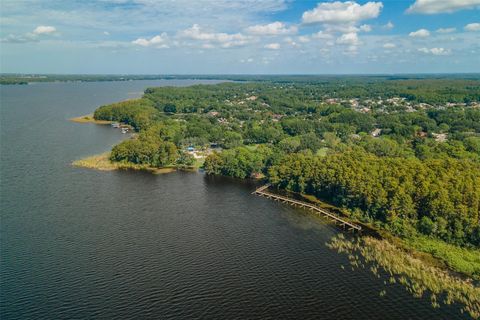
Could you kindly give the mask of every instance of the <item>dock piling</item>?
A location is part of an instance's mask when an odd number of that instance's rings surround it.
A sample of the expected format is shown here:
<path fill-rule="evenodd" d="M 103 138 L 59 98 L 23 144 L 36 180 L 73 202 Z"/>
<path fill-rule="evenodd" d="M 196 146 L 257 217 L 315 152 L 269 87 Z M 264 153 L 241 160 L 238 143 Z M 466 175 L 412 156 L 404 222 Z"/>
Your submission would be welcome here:
<path fill-rule="evenodd" d="M 274 199 L 275 201 L 279 201 L 283 203 L 288 203 L 294 206 L 298 206 L 302 208 L 308 209 L 317 213 L 325 216 L 333 221 L 335 225 L 339 223 L 345 231 L 348 225 L 348 231 L 356 231 L 360 232 L 362 230 L 361 226 L 355 224 L 335 215 L 312 204 L 301 201 L 296 200 L 286 197 L 274 194 L 266 191 L 270 186 L 270 184 L 266 184 L 252 192 L 252 194 L 265 197 L 269 199 Z"/>

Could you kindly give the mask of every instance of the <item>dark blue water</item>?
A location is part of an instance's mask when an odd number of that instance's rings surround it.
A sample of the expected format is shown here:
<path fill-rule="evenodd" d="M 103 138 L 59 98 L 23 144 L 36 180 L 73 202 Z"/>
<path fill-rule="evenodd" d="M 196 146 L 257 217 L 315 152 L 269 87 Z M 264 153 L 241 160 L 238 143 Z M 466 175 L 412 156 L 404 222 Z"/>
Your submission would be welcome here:
<path fill-rule="evenodd" d="M 251 194 L 253 184 L 222 178 L 211 178 L 199 173 L 179 173 L 156 175 L 138 172 L 104 172 L 72 167 L 73 160 L 105 151 L 124 137 L 119 131 L 106 126 L 72 123 L 66 119 L 92 112 L 98 105 L 138 96 L 148 85 L 191 85 L 194 81 L 134 81 L 130 82 L 56 83 L 1 87 L 1 124 L 0 319 L 89 319 L 93 318 L 142 319 L 395 319 L 453 319 L 462 318 L 456 307 L 433 309 L 427 299 L 415 299 L 399 285 L 388 285 L 386 297 L 379 297 L 384 284 L 368 271 L 342 270 L 341 265 L 348 266 L 348 258 L 327 248 L 324 244 L 338 232 L 335 228 L 304 212 Z"/>

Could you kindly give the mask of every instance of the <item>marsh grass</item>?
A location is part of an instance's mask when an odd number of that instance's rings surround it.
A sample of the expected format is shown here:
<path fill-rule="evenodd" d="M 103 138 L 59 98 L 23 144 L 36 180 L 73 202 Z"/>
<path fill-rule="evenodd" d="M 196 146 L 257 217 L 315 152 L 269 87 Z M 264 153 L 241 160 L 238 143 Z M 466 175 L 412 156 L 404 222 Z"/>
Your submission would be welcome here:
<path fill-rule="evenodd" d="M 176 171 L 176 168 L 172 167 L 160 168 L 151 167 L 146 165 L 142 165 L 125 162 L 112 162 L 110 159 L 110 152 L 106 152 L 101 154 L 88 157 L 83 159 L 77 160 L 72 163 L 73 166 L 86 168 L 99 170 L 103 171 L 120 170 L 141 170 L 150 172 L 156 174 L 168 173 Z"/>
<path fill-rule="evenodd" d="M 401 238 L 392 234 L 380 225 L 369 222 L 364 222 L 351 216 L 347 210 L 329 204 L 324 200 L 311 195 L 299 194 L 303 199 L 324 209 L 344 217 L 348 217 L 354 222 L 362 226 L 363 229 L 368 232 L 367 235 L 385 239 L 399 248 L 409 252 L 413 256 L 421 260 L 430 265 L 460 273 L 476 280 L 480 280 L 480 249 L 472 247 L 463 247 L 445 242 L 443 240 L 430 237 L 417 233 L 410 236 Z"/>
<path fill-rule="evenodd" d="M 400 283 L 414 296 L 419 298 L 428 294 L 432 305 L 436 309 L 442 303 L 446 305 L 457 303 L 462 306 L 461 312 L 466 312 L 474 319 L 480 318 L 480 288 L 470 279 L 464 280 L 440 268 L 429 265 L 386 240 L 381 240 L 370 237 L 365 237 L 348 240 L 341 234 L 331 239 L 327 246 L 347 255 L 353 270 L 357 268 L 367 268 L 380 279 L 382 270 L 389 275 L 388 283 Z M 383 296 L 387 294 L 386 290 L 382 290 L 379 295 Z"/>
<path fill-rule="evenodd" d="M 69 119 L 70 121 L 80 123 L 86 123 L 105 124 L 110 124 L 114 122 L 112 121 L 102 120 L 98 120 L 94 119 L 93 114 L 89 114 L 87 115 L 76 117 Z"/>
<path fill-rule="evenodd" d="M 405 239 L 404 241 L 407 246 L 416 250 L 430 254 L 434 257 L 444 262 L 450 269 L 470 276 L 475 279 L 480 280 L 480 250 L 472 248 L 464 248 L 447 243 L 443 241 L 422 236 L 418 236 L 411 239 Z"/>

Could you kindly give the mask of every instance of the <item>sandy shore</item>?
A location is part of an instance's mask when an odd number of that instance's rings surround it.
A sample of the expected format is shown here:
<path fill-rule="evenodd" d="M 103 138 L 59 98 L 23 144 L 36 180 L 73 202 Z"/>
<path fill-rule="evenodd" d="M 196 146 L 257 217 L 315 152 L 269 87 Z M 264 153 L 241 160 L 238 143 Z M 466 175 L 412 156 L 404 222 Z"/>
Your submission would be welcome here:
<path fill-rule="evenodd" d="M 69 119 L 69 121 L 80 123 L 86 123 L 105 124 L 109 124 L 113 123 L 113 121 L 101 120 L 95 120 L 93 116 L 93 114 L 89 114 L 87 115 L 76 117 Z"/>

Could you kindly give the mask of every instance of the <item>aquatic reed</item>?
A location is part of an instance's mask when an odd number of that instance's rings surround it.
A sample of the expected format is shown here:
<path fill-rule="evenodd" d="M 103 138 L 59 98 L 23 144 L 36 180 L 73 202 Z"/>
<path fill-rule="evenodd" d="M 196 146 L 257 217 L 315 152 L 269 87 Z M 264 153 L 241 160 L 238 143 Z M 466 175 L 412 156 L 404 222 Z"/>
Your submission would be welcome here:
<path fill-rule="evenodd" d="M 416 297 L 421 297 L 429 293 L 432 307 L 440 307 L 440 302 L 448 305 L 454 303 L 461 304 L 461 312 L 467 312 L 474 319 L 480 318 L 480 288 L 470 279 L 462 279 L 448 272 L 437 267 L 431 266 L 394 245 L 386 240 L 380 240 L 369 237 L 361 237 L 354 239 L 347 239 L 341 234 L 332 238 L 327 246 L 340 252 L 347 254 L 352 268 L 368 268 L 380 279 L 380 269 L 388 274 L 390 283 L 399 283 L 406 287 L 406 290 Z M 385 295 L 386 291 L 382 289 L 381 296 Z"/>

